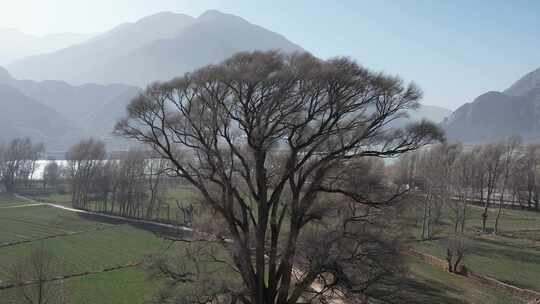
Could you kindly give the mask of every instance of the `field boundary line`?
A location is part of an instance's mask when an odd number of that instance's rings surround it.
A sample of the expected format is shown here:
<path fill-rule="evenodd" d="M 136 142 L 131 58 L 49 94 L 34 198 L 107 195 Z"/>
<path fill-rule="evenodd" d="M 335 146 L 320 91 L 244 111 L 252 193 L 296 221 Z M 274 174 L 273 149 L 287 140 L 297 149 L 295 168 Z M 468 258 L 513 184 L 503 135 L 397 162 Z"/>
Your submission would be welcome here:
<path fill-rule="evenodd" d="M 40 238 L 15 241 L 3 243 L 0 243 L 0 249 L 3 248 L 14 246 L 22 244 L 45 240 L 65 237 L 82 234 L 106 230 L 116 228 L 120 225 L 116 225 L 112 224 L 111 225 L 102 227 L 99 227 L 92 229 L 81 231 L 66 232 L 64 233 L 52 235 Z"/>
<path fill-rule="evenodd" d="M 137 267 L 141 265 L 141 262 L 131 262 L 126 264 L 109 267 L 99 270 L 82 272 L 63 275 L 54 277 L 50 279 L 46 280 L 46 282 L 51 282 L 80 277 L 97 274 L 120 270 L 133 267 Z M 27 281 L 20 284 L 16 284 L 12 283 L 3 285 L 0 285 L 0 290 L 4 290 L 18 287 L 22 287 L 32 285 L 38 283 L 38 281 Z"/>

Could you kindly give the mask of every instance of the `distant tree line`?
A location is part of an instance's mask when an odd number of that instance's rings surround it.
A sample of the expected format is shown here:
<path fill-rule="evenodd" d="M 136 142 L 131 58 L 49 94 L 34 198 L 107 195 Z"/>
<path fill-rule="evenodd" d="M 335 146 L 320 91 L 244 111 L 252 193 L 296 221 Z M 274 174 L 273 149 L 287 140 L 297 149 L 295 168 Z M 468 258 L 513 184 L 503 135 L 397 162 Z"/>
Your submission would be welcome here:
<path fill-rule="evenodd" d="M 170 212 L 170 207 L 165 200 L 168 184 L 166 175 L 167 163 L 164 159 L 157 157 L 152 153 L 140 150 L 131 150 L 117 155 L 113 158 L 107 156 L 105 145 L 101 140 L 89 139 L 80 142 L 71 147 L 66 154 L 67 166 L 67 174 L 72 196 L 72 205 L 77 208 L 117 214 L 122 216 L 152 219 L 158 218 L 162 211 Z"/>
<path fill-rule="evenodd" d="M 539 210 L 540 175 L 540 144 L 523 144 L 520 138 L 512 137 L 498 142 L 482 144 L 471 147 L 464 147 L 462 143 L 444 143 L 435 145 L 401 156 L 397 164 L 396 183 L 409 188 L 414 196 L 415 218 L 421 240 L 431 240 L 442 226 L 442 214 L 448 211 L 451 224 L 446 241 L 446 257 L 449 272 L 462 272 L 461 263 L 468 249 L 467 226 L 471 220 L 477 220 L 479 229 L 472 230 L 473 233 L 500 233 L 500 224 L 504 208 L 514 208 Z M 472 219 L 469 204 L 475 204 L 481 211 L 480 218 Z"/>
<path fill-rule="evenodd" d="M 2 187 L 6 192 L 14 192 L 19 184 L 29 186 L 37 168 L 37 162 L 43 155 L 45 151 L 45 147 L 43 143 L 34 143 L 28 138 L 17 138 L 5 144 L 0 144 L 0 191 Z"/>
<path fill-rule="evenodd" d="M 540 211 L 540 144 L 523 144 L 520 138 L 514 137 L 505 140 L 468 147 L 464 147 L 461 143 L 449 143 L 437 145 L 399 157 L 398 183 L 405 185 L 422 194 L 418 200 L 419 222 L 421 226 L 421 239 L 430 239 L 433 234 L 433 229 L 440 219 L 442 206 L 449 206 L 454 212 L 454 232 L 464 231 L 466 217 L 466 205 L 472 203 L 482 206 L 480 222 L 482 232 L 498 232 L 503 208 L 519 208 Z M 493 227 L 488 227 L 489 208 L 497 208 Z"/>

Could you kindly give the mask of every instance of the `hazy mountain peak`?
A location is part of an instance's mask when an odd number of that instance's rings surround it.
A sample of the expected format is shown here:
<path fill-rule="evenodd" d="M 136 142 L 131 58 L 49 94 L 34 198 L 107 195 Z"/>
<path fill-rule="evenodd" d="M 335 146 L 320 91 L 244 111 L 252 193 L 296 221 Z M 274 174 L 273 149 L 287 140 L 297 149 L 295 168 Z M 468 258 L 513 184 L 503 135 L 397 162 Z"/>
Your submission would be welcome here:
<path fill-rule="evenodd" d="M 121 24 L 109 31 L 92 39 L 88 42 L 108 40 L 119 41 L 117 40 L 130 41 L 137 41 L 137 43 L 130 47 L 139 47 L 146 43 L 156 39 L 172 38 L 178 31 L 191 24 L 195 19 L 189 15 L 164 11 L 144 17 L 134 22 L 129 22 Z"/>
<path fill-rule="evenodd" d="M 184 14 L 171 12 L 169 11 L 164 11 L 158 13 L 147 16 L 135 22 L 136 24 L 143 25 L 149 25 L 157 23 L 173 22 L 177 22 L 180 20 L 184 22 L 189 21 L 196 19 L 191 16 Z"/>
<path fill-rule="evenodd" d="M 224 13 L 220 11 L 216 10 L 207 10 L 195 19 L 195 23 L 209 23 L 217 25 L 241 26 L 245 25 L 246 26 L 253 26 L 255 25 L 246 20 L 241 17 L 232 14 Z"/>
<path fill-rule="evenodd" d="M 200 20 L 208 19 L 221 18 L 228 18 L 243 19 L 239 17 L 231 14 L 224 13 L 218 10 L 212 9 L 211 9 L 202 13 L 197 19 Z"/>
<path fill-rule="evenodd" d="M 22 59 L 8 66 L 11 73 L 18 78 L 39 80 L 52 79 L 61 79 L 78 84 L 90 82 L 101 83 L 126 83 L 143 86 L 155 81 L 167 80 L 207 64 L 220 62 L 236 52 L 275 49 L 287 52 L 302 51 L 301 47 L 291 42 L 281 35 L 249 22 L 240 17 L 215 10 L 208 10 L 195 19 L 187 15 L 168 12 L 162 12 L 145 17 L 134 23 L 123 24 L 84 43 L 52 53 Z"/>

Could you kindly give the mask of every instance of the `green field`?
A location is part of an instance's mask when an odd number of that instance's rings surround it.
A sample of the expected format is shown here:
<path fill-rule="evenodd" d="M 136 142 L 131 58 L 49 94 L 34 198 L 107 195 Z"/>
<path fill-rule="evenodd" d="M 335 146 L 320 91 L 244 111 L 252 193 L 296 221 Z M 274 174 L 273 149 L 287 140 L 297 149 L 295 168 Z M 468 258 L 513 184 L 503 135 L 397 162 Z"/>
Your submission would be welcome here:
<path fill-rule="evenodd" d="M 135 304 L 142 303 L 160 288 L 159 284 L 154 283 L 146 278 L 145 272 L 139 268 L 128 268 L 110 272 L 90 275 L 69 280 L 68 285 L 74 303 L 89 304 L 105 303 L 118 304 Z"/>
<path fill-rule="evenodd" d="M 77 274 L 104 270 L 111 267 L 139 262 L 149 253 L 172 252 L 185 245 L 172 243 L 159 237 L 147 228 L 120 221 L 114 221 L 91 217 L 47 206 L 11 208 L 16 205 L 25 205 L 29 202 L 4 194 L 0 199 L 0 208 L 4 206 L 11 207 L 0 209 L 0 281 L 6 281 L 12 264 L 37 246 L 43 246 L 56 257 L 63 274 Z M 533 289 L 540 289 L 540 258 L 537 229 L 540 229 L 540 216 L 536 213 L 522 211 L 506 210 L 502 219 L 500 236 L 482 236 L 473 234 L 479 224 L 480 209 L 470 206 L 468 227 L 471 234 L 471 243 L 465 262 L 468 267 L 476 271 L 516 285 Z M 409 269 L 408 280 L 412 303 L 441 303 L 445 304 L 472 303 L 498 303 L 524 303 L 500 291 L 482 286 L 466 278 L 450 274 L 434 267 L 416 258 L 408 257 L 406 261 Z M 142 304 L 159 290 L 161 284 L 147 280 L 147 273 L 139 266 L 69 278 L 65 283 L 75 303 L 90 304 L 106 303 L 115 304 Z M 423 242 L 411 242 L 416 249 L 444 258 L 445 230 L 449 228 L 450 221 L 446 212 L 436 240 Z M 172 206 L 177 201 L 190 201 L 195 199 L 190 189 L 178 188 L 170 192 L 168 200 Z M 69 205 L 70 195 L 52 195 L 39 200 Z M 0 291 L 0 296 L 9 297 L 14 289 Z M 413 234 L 417 232 L 414 227 Z"/>
<path fill-rule="evenodd" d="M 0 279 L 5 278 L 8 270 L 8 265 L 19 257 L 24 255 L 31 251 L 31 247 L 37 245 L 44 246 L 53 256 L 60 257 L 63 268 L 65 274 L 78 273 L 89 271 L 95 271 L 111 267 L 140 261 L 144 254 L 166 248 L 166 244 L 149 232 L 138 230 L 126 225 L 123 225 L 109 229 L 50 239 L 44 241 L 40 241 L 2 248 L 0 251 Z"/>
<path fill-rule="evenodd" d="M 456 275 L 454 275 L 425 263 L 418 258 L 412 257 L 407 258 L 407 264 L 410 271 L 410 277 L 415 291 L 416 303 L 456 304 L 461 303 L 490 304 L 520 304 L 525 302 L 521 299 L 514 298 L 502 292 L 479 284 L 466 278 Z"/>
<path fill-rule="evenodd" d="M 141 261 L 146 254 L 178 249 L 179 245 L 171 246 L 171 242 L 158 237 L 155 233 L 127 223 L 98 220 L 74 213 L 47 206 L 0 209 L 0 243 L 4 245 L 0 247 L 0 282 L 8 281 L 10 269 L 15 262 L 29 253 L 33 247 L 40 246 L 44 247 L 56 258 L 56 262 L 64 275 L 96 271 L 100 271 L 107 268 Z M 82 303 L 141 304 L 158 290 L 159 286 L 146 280 L 146 275 L 139 266 L 67 279 L 66 284 L 73 296 L 74 303 Z M 13 289 L 0 291 L 0 296 L 9 296 Z M 10 245 L 6 242 L 29 241 Z"/>
<path fill-rule="evenodd" d="M 52 236 L 66 234 L 102 228 L 112 225 L 83 219 L 79 215 L 63 211 L 47 206 L 32 206 L 34 207 L 10 208 L 0 209 L 0 227 L 3 227 L 0 231 L 0 244 L 16 241 L 41 239 Z"/>
<path fill-rule="evenodd" d="M 503 214 L 500 220 L 498 235 L 480 233 L 481 223 L 481 208 L 474 206 L 470 206 L 467 211 L 468 217 L 467 223 L 468 231 L 468 236 L 466 244 L 466 255 L 464 261 L 465 265 L 474 272 L 489 276 L 516 286 L 540 291 L 540 232 L 540 213 L 529 211 L 503 209 Z M 446 254 L 447 231 L 451 228 L 448 210 L 445 210 L 438 232 L 431 241 L 414 241 L 409 244 L 419 251 L 431 254 L 444 259 Z M 497 210 L 492 209 L 488 218 L 488 227 L 493 227 Z M 417 226 L 413 231 L 415 235 L 419 234 Z"/>
<path fill-rule="evenodd" d="M 71 206 L 72 205 L 71 194 L 59 194 L 56 193 L 52 194 L 44 195 L 40 195 L 30 196 L 34 199 L 42 202 L 58 204 L 58 205 Z"/>

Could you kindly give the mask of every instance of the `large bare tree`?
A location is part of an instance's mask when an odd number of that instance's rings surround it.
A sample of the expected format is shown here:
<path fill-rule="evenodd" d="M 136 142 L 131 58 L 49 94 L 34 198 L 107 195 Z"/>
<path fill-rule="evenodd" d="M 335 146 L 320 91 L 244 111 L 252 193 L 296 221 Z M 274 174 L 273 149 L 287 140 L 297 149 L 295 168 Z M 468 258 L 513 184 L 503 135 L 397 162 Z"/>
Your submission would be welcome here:
<path fill-rule="evenodd" d="M 512 176 L 516 174 L 517 167 L 516 165 L 517 161 L 520 157 L 522 148 L 521 138 L 517 137 L 512 137 L 503 142 L 503 146 L 502 163 L 501 184 L 499 187 L 500 196 L 499 197 L 499 206 L 495 221 L 494 228 L 494 233 L 497 234 L 499 226 L 499 221 L 501 217 L 504 204 L 507 204 L 506 196 L 505 196 L 509 187 L 509 183 Z"/>
<path fill-rule="evenodd" d="M 539 185 L 538 170 L 540 162 L 540 145 L 536 144 L 529 144 L 522 148 L 524 149 L 520 156 L 516 161 L 514 174 L 510 178 L 510 182 L 513 194 L 513 202 L 517 199 L 518 203 L 522 208 L 526 206 L 531 209 L 539 210 L 539 197 L 540 190 Z"/>
<path fill-rule="evenodd" d="M 415 85 L 404 85 L 399 78 L 371 72 L 345 57 L 322 61 L 308 54 L 283 55 L 278 52 L 238 53 L 221 64 L 208 66 L 166 83 L 152 85 L 128 106 L 128 117 L 116 125 L 117 134 L 149 145 L 171 164 L 170 173 L 189 182 L 223 221 L 228 241 L 223 244 L 232 257 L 232 266 L 241 278 L 243 289 L 230 291 L 230 297 L 217 297 L 231 302 L 254 303 L 298 303 L 316 281 L 325 282 L 323 290 L 339 287 L 343 292 L 363 292 L 362 283 L 370 273 L 352 272 L 356 265 L 363 265 L 365 247 L 359 240 L 360 228 L 352 223 L 360 221 L 364 213 L 350 212 L 337 216 L 325 211 L 325 206 L 340 204 L 379 208 L 400 196 L 397 191 L 378 201 L 350 186 L 347 166 L 362 158 L 395 156 L 442 138 L 440 131 L 431 123 L 421 122 L 397 130 L 390 125 L 406 111 L 417 107 L 422 94 Z M 313 224 L 326 217 L 331 217 L 341 225 L 332 225 L 336 230 L 313 234 Z M 323 254 L 315 257 L 306 254 L 306 245 L 315 243 L 324 247 Z M 312 236 L 327 238 L 310 242 Z"/>
<path fill-rule="evenodd" d="M 482 230 L 487 233 L 487 222 L 492 200 L 494 195 L 497 190 L 498 183 L 502 173 L 502 156 L 504 152 L 504 145 L 499 142 L 495 143 L 490 143 L 482 146 L 481 159 L 478 160 L 480 165 L 484 167 L 483 170 L 486 176 L 485 180 L 486 198 L 484 204 L 482 215 Z M 481 187 L 482 197 L 484 192 L 484 187 Z"/>
<path fill-rule="evenodd" d="M 95 185 L 94 180 L 100 170 L 106 155 L 105 144 L 101 141 L 90 138 L 90 139 L 83 140 L 71 147 L 66 154 L 66 158 L 68 161 L 68 168 L 71 180 L 72 206 L 85 209 L 89 208 L 90 196 Z"/>

